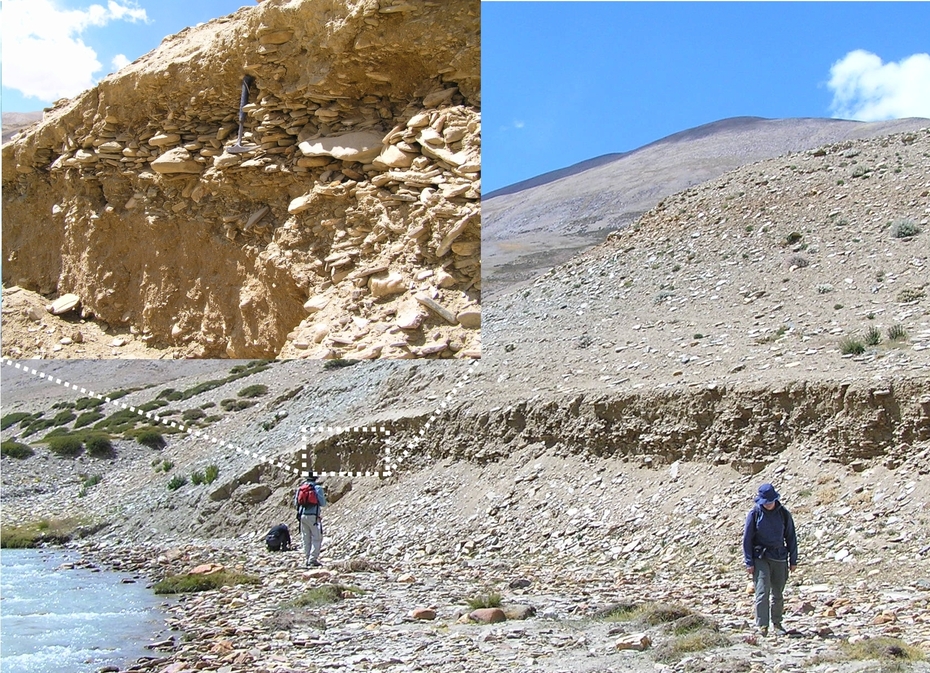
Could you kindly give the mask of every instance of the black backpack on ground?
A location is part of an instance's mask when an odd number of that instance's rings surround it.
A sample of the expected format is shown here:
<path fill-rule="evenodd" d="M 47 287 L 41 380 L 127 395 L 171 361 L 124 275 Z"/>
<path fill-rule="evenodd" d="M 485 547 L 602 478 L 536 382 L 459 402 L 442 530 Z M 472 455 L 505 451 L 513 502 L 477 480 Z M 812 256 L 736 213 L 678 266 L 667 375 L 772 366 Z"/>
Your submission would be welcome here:
<path fill-rule="evenodd" d="M 266 546 L 269 551 L 288 551 L 291 541 L 288 527 L 282 523 L 270 529 L 265 538 Z"/>

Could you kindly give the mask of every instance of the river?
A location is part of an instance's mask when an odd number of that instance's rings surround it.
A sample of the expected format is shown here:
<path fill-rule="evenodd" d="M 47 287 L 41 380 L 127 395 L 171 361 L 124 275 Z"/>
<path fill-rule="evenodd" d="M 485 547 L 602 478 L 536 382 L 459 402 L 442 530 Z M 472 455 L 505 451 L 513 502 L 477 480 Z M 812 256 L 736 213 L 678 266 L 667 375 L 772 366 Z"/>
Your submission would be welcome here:
<path fill-rule="evenodd" d="M 80 560 L 75 552 L 60 550 L 4 550 L 0 551 L 0 673 L 90 673 L 108 665 L 127 666 L 139 657 L 157 655 L 143 647 L 165 633 L 164 614 L 158 609 L 162 601 L 146 588 L 146 582 L 122 583 L 129 575 L 111 572 L 94 572 L 85 568 L 59 569 L 63 564 Z"/>

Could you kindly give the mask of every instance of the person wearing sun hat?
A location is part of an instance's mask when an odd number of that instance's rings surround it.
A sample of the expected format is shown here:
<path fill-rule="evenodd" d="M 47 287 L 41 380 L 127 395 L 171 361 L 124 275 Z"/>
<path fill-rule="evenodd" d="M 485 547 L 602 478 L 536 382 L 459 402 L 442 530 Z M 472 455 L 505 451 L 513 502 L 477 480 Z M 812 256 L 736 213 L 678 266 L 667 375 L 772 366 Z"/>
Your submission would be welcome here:
<path fill-rule="evenodd" d="M 780 635 L 788 634 L 782 624 L 784 605 L 783 593 L 790 571 L 794 571 L 798 561 L 798 549 L 795 525 L 791 513 L 780 503 L 780 496 L 771 483 L 764 483 L 759 487 L 755 500 L 755 505 L 746 517 L 743 536 L 743 552 L 745 565 L 754 582 L 754 599 L 755 623 L 763 635 L 767 635 L 770 621 L 775 632 Z"/>

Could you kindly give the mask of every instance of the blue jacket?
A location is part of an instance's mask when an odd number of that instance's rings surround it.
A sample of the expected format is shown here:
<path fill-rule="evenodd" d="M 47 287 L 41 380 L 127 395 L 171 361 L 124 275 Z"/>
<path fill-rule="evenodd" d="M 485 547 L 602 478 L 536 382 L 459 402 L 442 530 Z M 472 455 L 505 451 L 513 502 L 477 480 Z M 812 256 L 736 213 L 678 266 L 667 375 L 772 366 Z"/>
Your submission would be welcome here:
<path fill-rule="evenodd" d="M 748 513 L 744 527 L 743 542 L 744 563 L 748 568 L 755 565 L 754 558 L 765 558 L 782 561 L 787 560 L 792 566 L 797 564 L 798 552 L 795 524 L 790 513 L 779 501 L 771 512 L 758 504 Z"/>

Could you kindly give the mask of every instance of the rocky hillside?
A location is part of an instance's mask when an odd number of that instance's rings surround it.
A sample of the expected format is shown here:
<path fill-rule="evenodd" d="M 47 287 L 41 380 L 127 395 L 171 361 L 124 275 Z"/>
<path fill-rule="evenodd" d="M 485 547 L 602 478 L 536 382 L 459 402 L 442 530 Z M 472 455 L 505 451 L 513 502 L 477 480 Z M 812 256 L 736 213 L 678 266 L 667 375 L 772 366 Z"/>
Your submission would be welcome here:
<path fill-rule="evenodd" d="M 39 111 L 37 112 L 7 112 L 2 114 L 2 143 L 5 144 L 15 135 L 24 129 L 43 119 L 43 112 Z"/>
<path fill-rule="evenodd" d="M 739 116 L 679 132 L 631 152 L 602 156 L 486 194 L 482 206 L 485 233 L 483 256 L 487 296 L 496 295 L 518 286 L 594 245 L 603 242 L 609 232 L 627 226 L 666 197 L 753 162 L 849 140 L 915 130 L 930 124 L 929 120 L 913 119 L 866 123 L 828 119 L 765 119 Z"/>
<path fill-rule="evenodd" d="M 123 333 L 147 346 L 150 357 L 351 357 L 355 359 L 476 356 L 480 345 L 480 8 L 477 0 L 425 3 L 384 0 L 276 0 L 185 30 L 84 94 L 47 113 L 43 121 L 3 148 L 3 284 L 54 299 L 72 295 L 54 309 Z M 72 346 L 71 334 L 31 320 L 52 338 L 36 343 L 22 338 L 8 350 L 7 328 L 21 329 L 4 312 L 4 356 L 87 357 Z M 238 142 L 238 109 L 245 76 L 248 90 L 242 144 Z"/>

